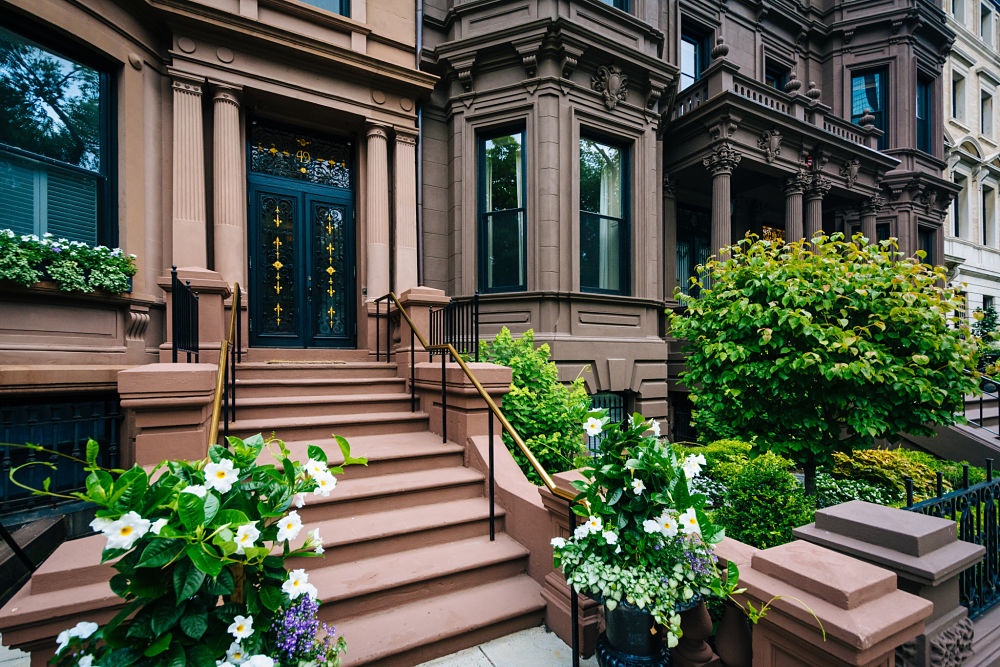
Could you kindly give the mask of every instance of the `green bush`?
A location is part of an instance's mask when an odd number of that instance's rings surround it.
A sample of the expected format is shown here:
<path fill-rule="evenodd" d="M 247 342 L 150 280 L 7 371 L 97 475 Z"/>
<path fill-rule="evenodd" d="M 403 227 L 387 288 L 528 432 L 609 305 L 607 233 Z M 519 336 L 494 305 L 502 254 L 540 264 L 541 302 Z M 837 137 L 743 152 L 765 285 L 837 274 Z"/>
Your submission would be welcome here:
<path fill-rule="evenodd" d="M 837 479 L 826 473 L 817 473 L 816 484 L 816 500 L 817 508 L 824 508 L 855 500 L 859 500 L 887 506 L 898 505 L 904 498 L 903 494 L 883 486 L 872 484 L 863 480 Z"/>
<path fill-rule="evenodd" d="M 57 283 L 61 290 L 68 291 L 89 292 L 99 289 L 114 293 L 121 293 L 131 289 L 130 278 L 136 273 L 135 256 L 100 245 L 92 247 L 85 243 L 61 238 L 55 238 L 52 234 L 38 235 L 19 235 L 8 229 L 0 229 L 0 280 L 8 280 L 24 286 L 30 286 L 39 281 L 49 279 Z"/>
<path fill-rule="evenodd" d="M 586 454 L 582 426 L 590 406 L 590 400 L 584 387 L 583 379 L 579 377 L 567 386 L 559 382 L 557 366 L 550 359 L 550 351 L 547 343 L 535 348 L 531 329 L 516 339 L 505 326 L 493 341 L 483 341 L 481 351 L 486 361 L 511 367 L 513 372 L 510 391 L 503 399 L 503 412 L 543 467 L 550 473 L 576 468 L 576 458 Z M 542 481 L 508 434 L 504 431 L 503 440 L 528 479 L 537 485 Z"/>
<path fill-rule="evenodd" d="M 913 480 L 915 497 L 929 497 L 936 493 L 936 474 L 927 464 L 909 459 L 900 449 L 858 449 L 848 454 L 840 452 L 833 453 L 833 464 L 830 469 L 830 473 L 834 478 L 856 480 L 862 480 L 889 489 L 898 494 L 905 494 L 905 480 L 908 476 Z M 952 488 L 946 481 L 944 485 L 946 492 Z"/>
<path fill-rule="evenodd" d="M 769 451 L 737 468 L 738 464 L 725 464 L 720 467 L 720 472 L 736 472 L 727 481 L 727 490 L 724 503 L 716 510 L 714 516 L 725 528 L 727 536 L 762 549 L 783 544 L 792 540 L 792 529 L 813 521 L 814 509 L 813 501 L 805 495 L 803 489 L 789 471 L 792 462 Z"/>
<path fill-rule="evenodd" d="M 752 445 L 738 440 L 722 439 L 703 446 L 694 446 L 672 445 L 679 458 L 684 458 L 689 455 L 701 454 L 705 457 L 706 463 L 702 468 L 702 475 L 720 482 L 725 482 L 717 473 L 718 467 L 723 464 L 738 462 L 745 462 L 750 456 Z"/>
<path fill-rule="evenodd" d="M 964 477 L 963 466 L 969 463 L 966 461 L 956 462 L 939 458 L 929 453 L 915 450 L 901 449 L 897 450 L 900 455 L 912 461 L 926 465 L 935 473 L 941 472 L 945 482 L 955 489 L 962 486 Z M 970 465 L 969 470 L 969 484 L 972 485 L 986 481 L 986 472 L 984 468 Z"/>

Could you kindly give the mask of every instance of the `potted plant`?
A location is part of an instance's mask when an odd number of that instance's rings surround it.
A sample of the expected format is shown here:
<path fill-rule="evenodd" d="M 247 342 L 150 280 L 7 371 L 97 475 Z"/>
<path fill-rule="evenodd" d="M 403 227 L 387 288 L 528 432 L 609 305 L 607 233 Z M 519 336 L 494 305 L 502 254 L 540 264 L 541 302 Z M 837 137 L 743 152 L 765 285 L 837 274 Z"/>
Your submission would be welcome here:
<path fill-rule="evenodd" d="M 66 496 L 95 503 L 99 508 L 91 526 L 107 538 L 101 562 L 112 561 L 117 574 L 110 580 L 111 589 L 125 601 L 121 611 L 104 627 L 85 621 L 58 635 L 54 664 L 90 667 L 213 665 L 263 667 L 337 666 L 346 641 L 317 620 L 317 592 L 304 569 L 286 570 L 287 558 L 320 556 L 324 545 L 317 529 L 302 537 L 303 525 L 297 511 L 311 494 L 328 497 L 343 466 L 330 468 L 322 448 L 309 446 L 307 463 L 295 462 L 283 441 L 255 436 L 244 440 L 229 438 L 229 448 L 213 445 L 201 461 L 164 461 L 148 471 L 136 466 L 129 470 L 106 470 L 97 465 L 98 444 L 90 440 L 86 452 L 86 491 Z M 366 459 L 353 457 L 347 440 L 337 437 L 345 465 L 366 464 Z M 257 461 L 266 450 L 279 465 Z M 46 487 L 32 492 L 51 495 Z M 29 444 L 41 452 L 54 453 Z"/>
<path fill-rule="evenodd" d="M 91 246 L 83 242 L 54 237 L 50 232 L 40 237 L 36 235 L 19 235 L 9 229 L 0 229 L 0 280 L 7 280 L 27 288 L 44 281 L 51 281 L 62 291 L 87 293 L 100 290 L 114 295 L 132 290 L 131 281 L 136 272 L 135 255 L 125 253 L 119 248 L 112 249 L 102 245 Z"/>
<path fill-rule="evenodd" d="M 706 459 L 698 454 L 679 461 L 672 447 L 660 441 L 658 423 L 635 414 L 620 424 L 609 423 L 604 411 L 590 412 L 584 428 L 588 436 L 600 436 L 600 444 L 590 466 L 581 470 L 585 479 L 573 482 L 579 492 L 573 511 L 583 519 L 569 538 L 553 538 L 555 565 L 564 571 L 568 583 L 580 592 L 604 602 L 606 630 L 598 640 L 597 655 L 601 666 L 625 664 L 669 665 L 669 652 L 681 636 L 680 613 L 709 597 L 725 597 L 734 593 L 739 574 L 733 566 L 724 571 L 718 567 L 711 545 L 723 539 L 723 530 L 705 514 L 706 495 L 692 491 L 691 481 L 698 476 Z"/>

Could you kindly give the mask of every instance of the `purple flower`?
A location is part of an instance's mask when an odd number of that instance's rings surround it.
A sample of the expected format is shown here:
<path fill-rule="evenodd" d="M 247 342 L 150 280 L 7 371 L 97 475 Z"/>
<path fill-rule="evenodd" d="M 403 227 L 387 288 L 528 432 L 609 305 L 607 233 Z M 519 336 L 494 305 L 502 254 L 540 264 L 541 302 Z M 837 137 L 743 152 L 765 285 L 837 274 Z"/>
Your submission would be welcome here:
<path fill-rule="evenodd" d="M 272 623 L 271 630 L 276 650 L 274 657 L 279 659 L 282 663 L 295 664 L 299 662 L 320 659 L 326 656 L 330 649 L 334 639 L 335 627 L 322 623 L 315 617 L 320 604 L 313 596 L 300 596 L 297 601 Z M 326 633 L 323 642 L 316 641 L 321 631 Z"/>

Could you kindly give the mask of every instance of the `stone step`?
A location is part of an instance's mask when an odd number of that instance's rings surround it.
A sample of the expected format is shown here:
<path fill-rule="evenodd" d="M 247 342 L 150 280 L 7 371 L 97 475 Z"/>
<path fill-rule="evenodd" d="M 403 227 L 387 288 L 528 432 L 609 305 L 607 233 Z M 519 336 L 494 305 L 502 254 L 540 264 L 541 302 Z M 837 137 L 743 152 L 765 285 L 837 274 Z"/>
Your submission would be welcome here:
<path fill-rule="evenodd" d="M 272 434 L 285 441 L 311 441 L 328 439 L 335 434 L 348 438 L 369 435 L 382 435 L 427 431 L 429 415 L 423 412 L 404 411 L 340 415 L 299 417 L 279 417 L 238 420 L 230 425 L 230 434 L 242 438 L 261 433 L 266 437 Z"/>
<path fill-rule="evenodd" d="M 411 396 L 407 393 L 375 393 L 359 388 L 359 392 L 349 395 L 328 395 L 256 397 L 250 398 L 238 397 L 236 403 L 237 408 L 236 421 L 264 419 L 279 414 L 282 418 L 297 417 L 344 415 L 373 412 L 382 413 L 403 412 L 411 409 Z"/>
<path fill-rule="evenodd" d="M 356 362 L 374 360 L 374 354 L 365 349 L 311 348 L 248 348 L 242 359 L 251 362 L 311 361 L 347 361 Z"/>
<path fill-rule="evenodd" d="M 237 403 L 246 398 L 325 395 L 352 395 L 361 391 L 379 393 L 406 392 L 406 379 L 391 377 L 348 377 L 316 378 L 299 376 L 290 378 L 245 378 L 240 375 L 236 381 Z M 308 375 L 304 370 L 301 375 Z"/>
<path fill-rule="evenodd" d="M 419 432 L 355 437 L 349 439 L 352 456 L 368 458 L 367 466 L 357 465 L 347 467 L 340 478 L 344 480 L 388 474 L 417 471 L 452 466 L 459 466 L 463 464 L 464 448 L 453 443 L 443 443 L 439 435 L 426 431 Z M 332 439 L 286 442 L 294 460 L 305 462 L 308 458 L 308 445 L 318 445 L 327 454 L 329 465 L 333 467 L 343 462 L 343 457 L 336 441 Z"/>
<path fill-rule="evenodd" d="M 397 378 L 397 367 L 395 363 L 380 362 L 340 361 L 311 362 L 307 361 L 242 362 L 237 365 L 236 375 L 239 380 L 262 379 L 300 379 L 304 378 L 317 379 L 357 378 L 361 379 L 374 378 Z"/>
<path fill-rule="evenodd" d="M 348 648 L 342 667 L 356 667 L 362 665 L 378 665 L 382 667 L 409 667 L 513 632 L 541 624 L 544 613 L 544 605 L 538 584 L 525 574 L 441 595 L 430 596 L 387 610 L 347 619 L 335 618 L 333 605 L 321 607 L 320 616 L 325 622 L 333 624 L 348 639 Z"/>

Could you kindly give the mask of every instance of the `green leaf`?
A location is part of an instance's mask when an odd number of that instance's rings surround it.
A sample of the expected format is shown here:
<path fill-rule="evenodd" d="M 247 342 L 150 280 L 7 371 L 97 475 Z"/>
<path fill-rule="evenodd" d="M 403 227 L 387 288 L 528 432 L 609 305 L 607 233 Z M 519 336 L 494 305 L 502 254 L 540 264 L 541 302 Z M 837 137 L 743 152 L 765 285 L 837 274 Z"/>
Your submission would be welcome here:
<path fill-rule="evenodd" d="M 178 499 L 178 512 L 183 524 L 188 530 L 192 531 L 204 523 L 205 511 L 204 512 L 205 503 L 204 499 L 198 497 L 192 493 L 180 493 Z M 206 495 L 212 494 L 210 490 Z"/>
<path fill-rule="evenodd" d="M 171 604 L 167 598 L 163 603 L 157 606 L 152 613 L 150 620 L 150 627 L 153 633 L 158 636 L 173 628 L 184 613 L 185 609 L 185 605 L 179 605 Z"/>
<path fill-rule="evenodd" d="M 161 636 L 142 653 L 147 657 L 153 657 L 162 653 L 169 648 L 172 638 L 172 633 L 168 633 Z"/>
<path fill-rule="evenodd" d="M 205 592 L 211 595 L 228 595 L 232 593 L 234 589 L 234 581 L 233 576 L 228 568 L 223 568 L 217 576 L 209 578 L 205 581 Z"/>
<path fill-rule="evenodd" d="M 360 457 L 356 458 L 351 456 L 351 449 L 347 440 L 341 436 L 337 435 L 333 435 L 342 453 L 344 459 L 343 466 L 359 464 L 367 466 L 368 462 L 366 458 Z"/>
<path fill-rule="evenodd" d="M 94 439 L 88 439 L 86 447 L 86 460 L 91 466 L 96 465 L 96 461 L 99 453 L 99 445 Z"/>
<path fill-rule="evenodd" d="M 161 567 L 169 562 L 180 552 L 184 545 L 183 541 L 170 539 L 154 539 L 146 546 L 136 567 Z"/>
<path fill-rule="evenodd" d="M 249 523 L 250 521 L 246 514 L 240 510 L 232 509 L 223 509 L 216 514 L 213 525 L 218 526 L 228 524 L 233 527 L 237 527 Z"/>
<path fill-rule="evenodd" d="M 280 588 L 273 586 L 263 585 L 259 591 L 259 596 L 261 604 L 268 609 L 272 611 L 277 611 L 281 605 L 282 595 Z"/>
<path fill-rule="evenodd" d="M 183 632 L 189 637 L 195 640 L 199 640 L 204 634 L 208 626 L 207 614 L 203 610 L 202 612 L 186 614 L 180 618 L 180 626 Z"/>
<path fill-rule="evenodd" d="M 206 573 L 196 567 L 189 560 L 181 560 L 174 569 L 173 576 L 173 584 L 176 597 L 178 603 L 189 598 L 198 590 L 205 578 Z"/>
<path fill-rule="evenodd" d="M 206 525 L 211 523 L 213 519 L 219 511 L 220 507 L 220 499 L 213 493 L 209 492 L 204 499 L 204 522 Z"/>
<path fill-rule="evenodd" d="M 210 547 L 201 542 L 187 545 L 185 552 L 196 568 L 202 572 L 211 576 L 218 576 L 223 568 L 223 563 L 215 557 L 205 551 Z"/>
<path fill-rule="evenodd" d="M 611 496 L 607 499 L 606 503 L 609 507 L 615 505 L 621 498 L 623 494 L 623 487 L 618 487 L 612 492 Z"/>
<path fill-rule="evenodd" d="M 317 446 L 313 445 L 309 445 L 307 448 L 307 454 L 310 459 L 322 461 L 324 463 L 328 462 L 326 453 L 323 449 Z"/>

